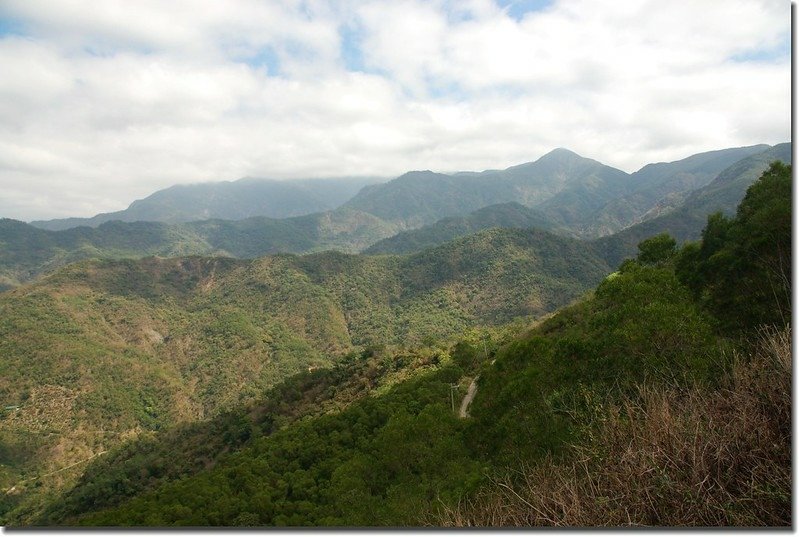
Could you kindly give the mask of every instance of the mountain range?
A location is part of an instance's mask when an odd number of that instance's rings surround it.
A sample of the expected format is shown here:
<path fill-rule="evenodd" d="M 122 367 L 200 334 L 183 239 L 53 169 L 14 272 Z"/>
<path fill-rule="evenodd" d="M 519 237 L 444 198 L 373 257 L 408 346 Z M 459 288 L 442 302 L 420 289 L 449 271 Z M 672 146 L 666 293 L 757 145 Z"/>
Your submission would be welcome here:
<path fill-rule="evenodd" d="M 356 194 L 362 187 L 386 180 L 374 177 L 351 177 L 346 178 L 279 180 L 248 178 L 232 181 L 177 185 L 158 191 L 143 199 L 135 201 L 125 210 L 99 214 L 90 218 L 69 218 L 30 222 L 37 228 L 57 231 L 82 226 L 96 227 L 105 222 L 114 221 L 132 222 L 149 221 L 176 223 L 210 219 L 239 220 L 255 216 L 263 216 L 271 218 L 286 218 L 334 209 Z"/>
<path fill-rule="evenodd" d="M 791 162 L 790 143 L 772 147 L 761 145 L 702 153 L 674 162 L 648 165 L 630 175 L 564 149 L 556 149 L 536 161 L 502 170 L 447 175 L 430 172 L 411 172 L 385 183 L 367 185 L 347 201 L 345 197 L 368 180 L 356 179 L 301 181 L 296 184 L 258 180 L 172 187 L 133 204 L 127 211 L 99 215 L 89 220 L 71 219 L 28 224 L 8 219 L 0 220 L 0 289 L 13 287 L 70 262 L 88 258 L 135 258 L 150 255 L 170 256 L 193 254 L 252 258 L 279 252 L 304 253 L 333 249 L 350 253 L 405 253 L 433 246 L 462 235 L 491 227 L 533 227 L 584 239 L 604 237 L 596 243 L 612 265 L 635 252 L 637 241 L 659 231 L 670 231 L 681 240 L 696 238 L 704 225 L 704 215 L 715 210 L 731 211 L 770 159 Z M 301 212 L 313 210 L 310 199 L 321 199 L 334 209 L 286 218 L 250 215 L 277 210 Z M 229 217 L 183 222 L 215 213 Z M 118 216 L 127 220 L 149 218 L 152 222 L 109 220 Z"/>

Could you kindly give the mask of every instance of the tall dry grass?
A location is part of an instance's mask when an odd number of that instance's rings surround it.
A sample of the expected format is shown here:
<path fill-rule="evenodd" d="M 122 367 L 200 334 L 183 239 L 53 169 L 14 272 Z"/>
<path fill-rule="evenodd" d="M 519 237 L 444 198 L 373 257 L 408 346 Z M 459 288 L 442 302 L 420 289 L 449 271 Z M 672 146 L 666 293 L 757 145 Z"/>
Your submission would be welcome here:
<path fill-rule="evenodd" d="M 593 439 L 575 446 L 568 464 L 546 460 L 494 480 L 474 498 L 463 502 L 454 509 L 444 508 L 435 524 L 449 526 L 561 526 L 578 527 L 601 526 L 789 526 L 791 522 L 791 331 L 764 330 L 751 356 L 738 358 L 721 388 L 640 387 L 637 397 L 627 397 L 621 404 L 605 407 L 591 426 Z"/>

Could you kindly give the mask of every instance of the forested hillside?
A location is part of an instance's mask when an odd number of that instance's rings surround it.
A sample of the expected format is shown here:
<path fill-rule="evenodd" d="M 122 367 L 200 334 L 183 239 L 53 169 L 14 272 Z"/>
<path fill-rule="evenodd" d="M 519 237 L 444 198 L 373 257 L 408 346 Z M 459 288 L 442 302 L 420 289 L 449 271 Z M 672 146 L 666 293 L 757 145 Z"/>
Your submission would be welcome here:
<path fill-rule="evenodd" d="M 0 220 L 0 287 L 10 288 L 48 273 L 68 263 L 89 258 L 112 259 L 137 258 L 155 255 L 169 257 L 188 255 L 221 255 L 242 258 L 253 258 L 275 253 L 303 253 L 333 249 L 352 253 L 396 232 L 397 228 L 369 214 L 347 209 L 341 209 L 291 218 L 279 219 L 256 217 L 239 220 L 206 220 L 181 224 L 168 224 L 161 222 L 106 222 L 95 228 L 84 226 L 58 231 L 46 231 L 18 221 L 6 219 Z"/>
<path fill-rule="evenodd" d="M 581 242 L 533 230 L 490 230 L 410 256 L 361 256 L 327 252 L 307 256 L 279 255 L 252 260 L 191 257 L 163 259 L 85 261 L 69 265 L 42 281 L 0 294 L 0 397 L 8 409 L 0 423 L 4 462 L 3 486 L 7 488 L 33 477 L 78 463 L 144 431 L 156 431 L 178 423 L 205 419 L 259 396 L 265 389 L 298 372 L 330 366 L 357 349 L 385 345 L 404 348 L 431 345 L 477 326 L 507 323 L 519 317 L 544 315 L 580 296 L 610 271 L 608 266 Z M 31 482 L 16 489 L 36 492 Z"/>
<path fill-rule="evenodd" d="M 535 228 L 547 230 L 553 228 L 553 223 L 539 212 L 514 202 L 502 204 L 492 205 L 475 211 L 465 216 L 455 216 L 446 218 L 414 230 L 404 231 L 375 243 L 364 250 L 365 254 L 405 254 L 423 250 L 475 232 L 496 227 L 507 228 Z"/>
<path fill-rule="evenodd" d="M 259 403 L 183 433 L 170 432 L 147 444 L 131 444 L 90 464 L 85 479 L 63 497 L 54 497 L 44 512 L 7 502 L 12 520 L 50 524 L 127 525 L 343 525 L 347 526 L 450 525 L 594 525 L 787 526 L 791 524 L 790 274 L 792 177 L 790 166 L 774 163 L 747 192 L 734 216 L 711 215 L 698 243 L 679 245 L 666 233 L 641 241 L 636 259 L 627 261 L 600 283 L 593 294 L 520 333 L 464 333 L 457 343 L 399 354 L 383 347 L 350 356 L 350 364 L 289 379 Z M 234 261 L 216 269 L 247 286 L 246 271 L 292 267 L 314 284 L 347 296 L 354 264 L 363 275 L 384 263 L 395 264 L 400 298 L 423 297 L 450 281 L 467 290 L 469 278 L 480 274 L 480 282 L 522 282 L 511 279 L 524 268 L 581 270 L 579 263 L 538 260 L 544 251 L 562 251 L 564 261 L 578 253 L 545 232 L 502 232 L 493 229 L 414 256 L 361 258 L 339 254 L 272 258 L 252 264 Z M 166 295 L 178 302 L 183 291 L 207 285 L 207 276 L 177 286 L 177 276 L 166 270 L 153 286 L 136 292 L 137 297 Z M 84 266 L 62 278 L 92 278 L 104 293 L 119 294 L 118 279 Z M 455 405 L 476 377 L 477 392 L 466 419 L 458 416 Z M 507 313 L 476 312 L 502 288 L 496 287 L 472 304 L 475 314 L 507 320 Z M 192 452 L 197 459 L 179 463 L 180 472 L 170 472 L 163 459 Z M 501 262 L 483 260 L 480 251 L 497 244 Z M 298 414 L 287 416 L 290 405 L 280 407 L 281 396 L 297 402 Z M 216 442 L 198 450 L 191 441 L 206 435 Z M 364 379 L 367 388 L 357 396 L 350 375 Z M 549 244 L 525 258 L 523 244 Z M 436 315 L 425 319 L 425 326 L 441 321 Z M 497 308 L 514 293 L 498 296 Z M 229 432 L 221 440 L 209 431 Z M 229 299 L 243 296 L 230 289 Z"/>

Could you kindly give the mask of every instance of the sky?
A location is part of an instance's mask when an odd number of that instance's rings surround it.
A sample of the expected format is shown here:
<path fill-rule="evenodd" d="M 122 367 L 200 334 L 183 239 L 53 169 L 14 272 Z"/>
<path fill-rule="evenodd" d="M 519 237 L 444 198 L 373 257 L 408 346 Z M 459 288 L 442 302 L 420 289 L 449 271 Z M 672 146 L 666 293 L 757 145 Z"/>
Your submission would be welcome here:
<path fill-rule="evenodd" d="M 649 162 L 672 161 L 706 150 L 790 140 L 790 2 L 786 0 L 339 0 L 102 0 L 0 0 L 0 216 L 24 220 L 92 215 L 121 209 L 157 190 L 176 184 L 258 177 L 283 179 L 340 176 L 397 176 L 409 170 L 429 169 L 442 172 L 504 168 L 533 160 L 560 146 L 631 173 Z"/>

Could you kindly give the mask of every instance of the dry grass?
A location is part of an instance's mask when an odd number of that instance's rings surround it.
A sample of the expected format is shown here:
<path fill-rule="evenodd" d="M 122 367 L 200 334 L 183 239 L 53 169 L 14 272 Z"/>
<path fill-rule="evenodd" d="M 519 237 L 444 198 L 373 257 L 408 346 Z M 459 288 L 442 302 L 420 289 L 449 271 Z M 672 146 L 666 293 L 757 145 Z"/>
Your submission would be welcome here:
<path fill-rule="evenodd" d="M 601 412 L 601 419 L 592 425 L 593 440 L 574 447 L 574 455 L 567 464 L 545 461 L 497 479 L 474 498 L 452 509 L 444 509 L 436 523 L 447 526 L 570 526 L 791 526 L 791 331 L 763 331 L 753 356 L 738 359 L 722 388 L 714 390 L 642 387 L 638 396 Z"/>

